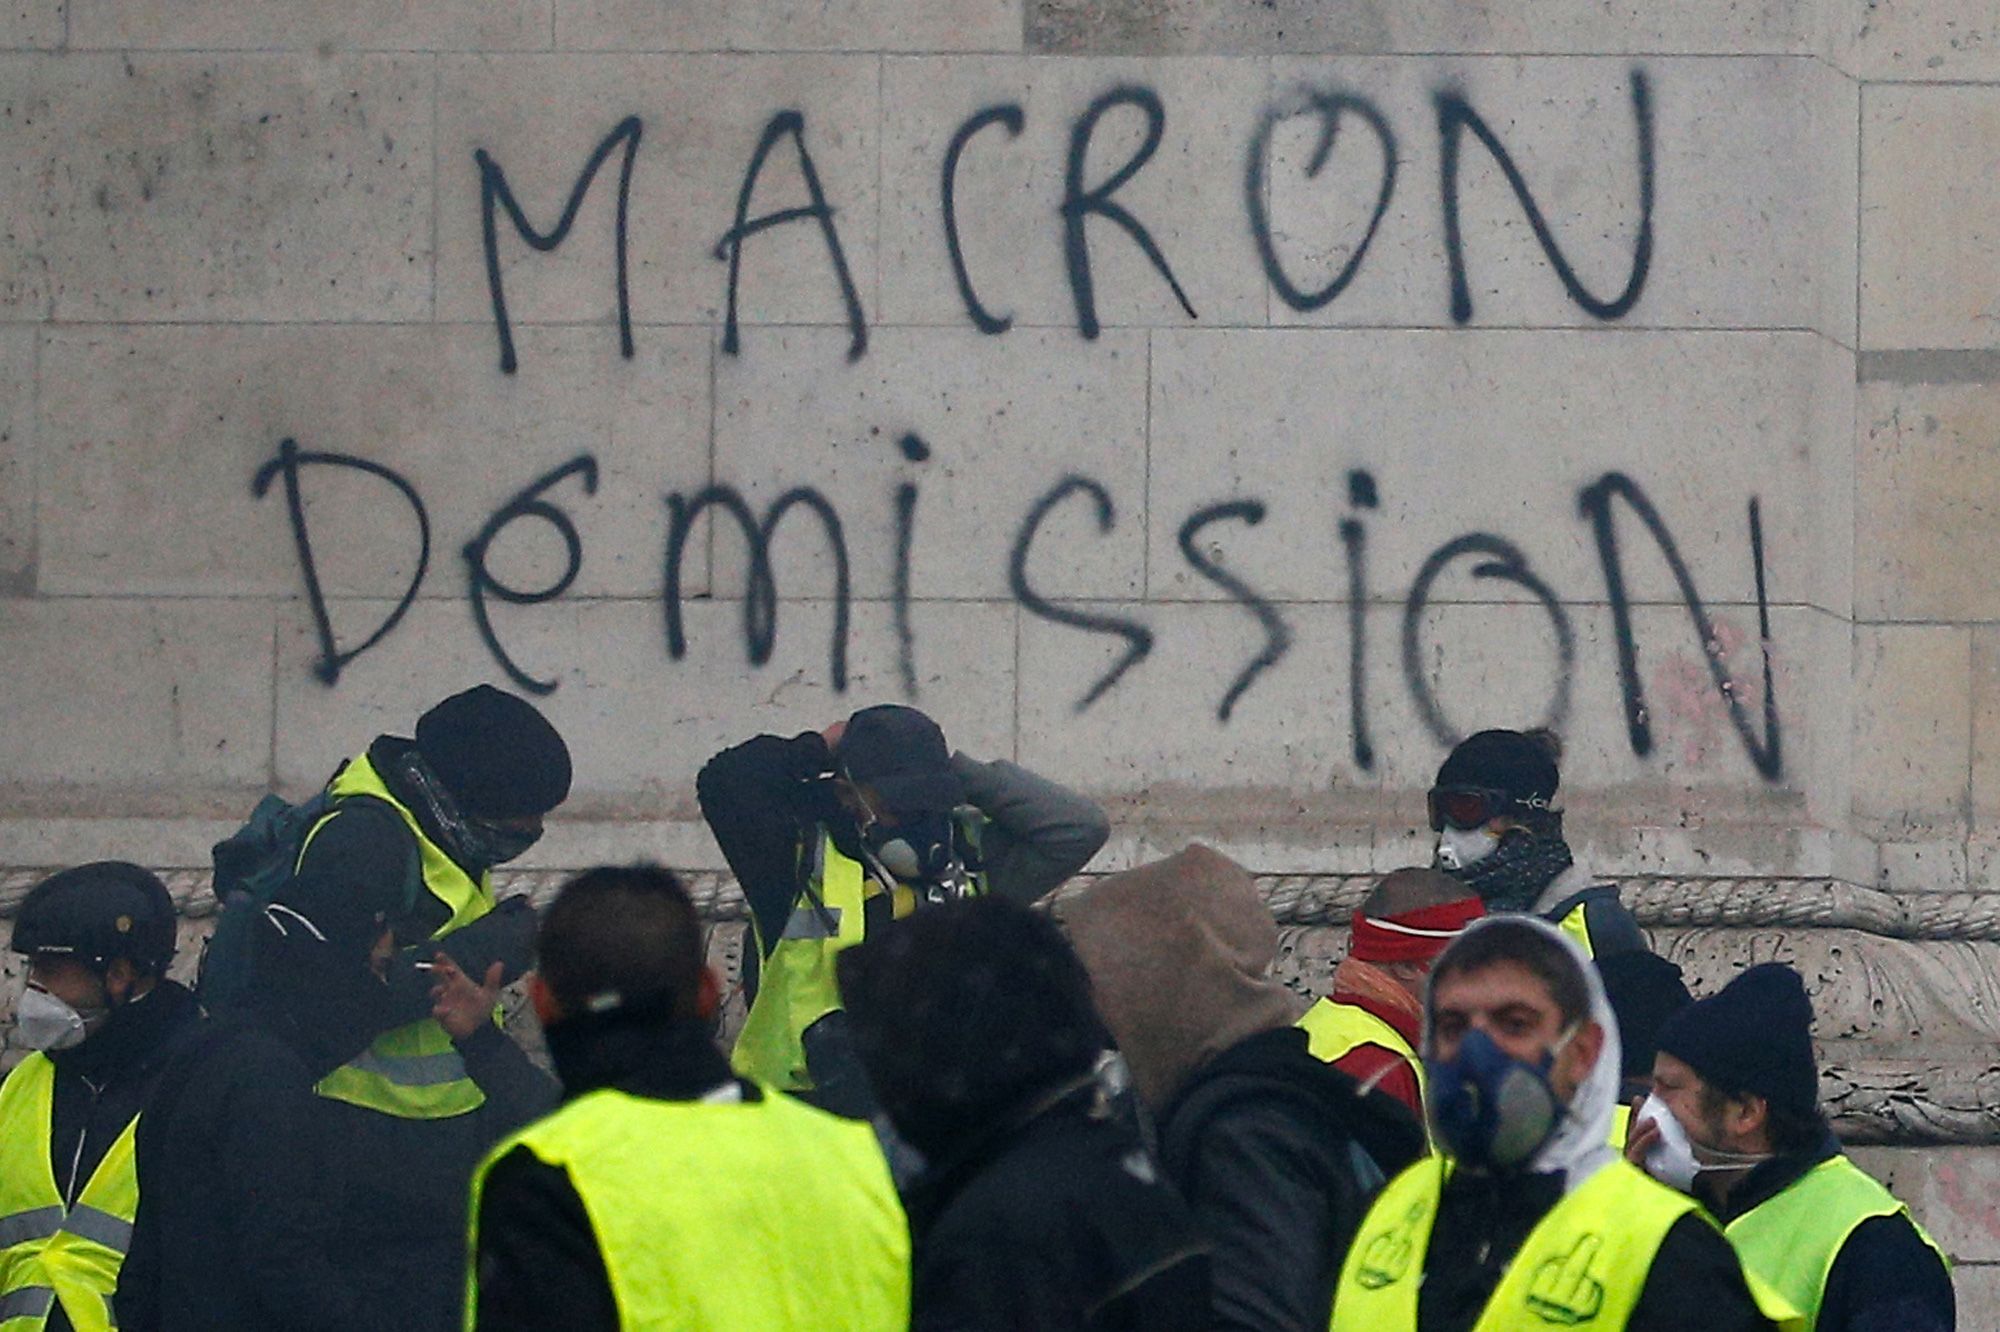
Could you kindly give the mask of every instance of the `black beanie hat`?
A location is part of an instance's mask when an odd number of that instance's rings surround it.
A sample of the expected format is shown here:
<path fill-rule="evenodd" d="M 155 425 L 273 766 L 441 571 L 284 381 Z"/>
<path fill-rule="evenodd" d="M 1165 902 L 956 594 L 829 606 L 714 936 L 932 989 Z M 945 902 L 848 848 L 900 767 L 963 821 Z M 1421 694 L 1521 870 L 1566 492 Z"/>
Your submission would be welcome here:
<path fill-rule="evenodd" d="M 1440 766 L 1434 787 L 1482 787 L 1503 791 L 1515 802 L 1552 801 L 1559 787 L 1560 742 L 1553 733 L 1545 730 L 1527 732 L 1491 728 L 1474 734 L 1457 745 Z"/>
<path fill-rule="evenodd" d="M 542 816 L 562 803 L 571 788 L 572 770 L 568 748 L 559 733 L 531 703 L 485 683 L 445 699 L 422 715 L 415 726 L 415 747 L 466 814 L 491 820 Z"/>
<path fill-rule="evenodd" d="M 1756 1094 L 1800 1117 L 1810 1117 L 1818 1110 L 1818 1075 L 1811 1039 L 1812 1007 L 1798 973 L 1782 963 L 1764 963 L 1746 970 L 1715 995 L 1687 1006 L 1668 1020 L 1659 1035 L 1659 1050 L 1683 1061 L 1714 1089 L 1726 1095 Z"/>

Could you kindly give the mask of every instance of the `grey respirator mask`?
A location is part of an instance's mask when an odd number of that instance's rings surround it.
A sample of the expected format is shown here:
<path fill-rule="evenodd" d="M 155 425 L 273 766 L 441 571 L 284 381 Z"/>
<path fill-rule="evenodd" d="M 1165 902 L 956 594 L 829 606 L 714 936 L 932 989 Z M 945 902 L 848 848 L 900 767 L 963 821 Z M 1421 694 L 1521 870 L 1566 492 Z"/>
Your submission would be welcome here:
<path fill-rule="evenodd" d="M 956 851 L 954 819 L 949 812 L 935 811 L 906 814 L 893 826 L 884 823 L 863 800 L 864 820 L 861 825 L 861 840 L 871 860 L 887 875 L 916 890 L 932 902 L 950 900 L 970 894 L 971 879 Z"/>
<path fill-rule="evenodd" d="M 51 1052 L 72 1048 L 81 1043 L 108 1014 L 108 1009 L 78 1010 L 38 985 L 30 983 L 23 992 L 16 1013 L 16 1036 L 21 1044 L 32 1050 Z"/>

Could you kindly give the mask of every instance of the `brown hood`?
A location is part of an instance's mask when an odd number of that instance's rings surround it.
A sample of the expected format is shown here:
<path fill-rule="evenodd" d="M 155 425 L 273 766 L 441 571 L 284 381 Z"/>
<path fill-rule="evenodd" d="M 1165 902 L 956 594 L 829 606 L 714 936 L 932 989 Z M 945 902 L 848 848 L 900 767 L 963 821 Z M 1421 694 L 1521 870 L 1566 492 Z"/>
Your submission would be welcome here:
<path fill-rule="evenodd" d="M 1073 945 L 1089 971 L 1099 1011 L 1127 1059 L 1141 1098 L 1156 1110 L 1164 1108 L 1194 1070 L 1247 1037 L 1295 1022 L 1307 1004 L 1269 974 L 1278 950 L 1278 928 L 1247 871 L 1208 846 L 1193 844 L 1165 860 L 1104 878 L 1067 904 L 1063 915 Z"/>

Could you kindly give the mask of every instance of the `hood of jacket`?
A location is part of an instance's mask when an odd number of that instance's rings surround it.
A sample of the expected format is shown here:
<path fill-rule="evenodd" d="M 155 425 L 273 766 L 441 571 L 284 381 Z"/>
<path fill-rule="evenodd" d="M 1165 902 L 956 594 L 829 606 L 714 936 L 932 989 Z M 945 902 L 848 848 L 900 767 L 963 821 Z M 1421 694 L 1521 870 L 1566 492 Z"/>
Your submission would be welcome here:
<path fill-rule="evenodd" d="M 1574 964 L 1588 992 L 1591 1019 L 1603 1030 L 1603 1042 L 1598 1058 L 1569 1103 L 1559 1127 L 1529 1163 L 1528 1173 L 1562 1175 L 1565 1193 L 1571 1192 L 1616 1158 L 1609 1142 L 1620 1083 L 1621 1050 L 1617 1023 L 1596 969 L 1576 942 L 1559 929 L 1536 917 L 1505 913 L 1472 922 L 1461 936 L 1461 941 L 1482 930 L 1496 928 L 1523 928 L 1537 931 L 1558 942 Z M 1426 997 L 1422 1051 L 1427 1060 L 1432 1053 L 1434 1012 L 1430 995 Z"/>
<path fill-rule="evenodd" d="M 1166 1106 L 1197 1069 L 1252 1035 L 1293 1024 L 1308 1004 L 1270 974 L 1278 953 L 1278 928 L 1248 872 L 1231 859 L 1198 842 L 1163 860 L 1101 879 L 1065 907 L 1064 920 L 1073 944 L 1089 972 L 1100 1012 L 1126 1059 L 1142 1101 L 1156 1110 Z"/>

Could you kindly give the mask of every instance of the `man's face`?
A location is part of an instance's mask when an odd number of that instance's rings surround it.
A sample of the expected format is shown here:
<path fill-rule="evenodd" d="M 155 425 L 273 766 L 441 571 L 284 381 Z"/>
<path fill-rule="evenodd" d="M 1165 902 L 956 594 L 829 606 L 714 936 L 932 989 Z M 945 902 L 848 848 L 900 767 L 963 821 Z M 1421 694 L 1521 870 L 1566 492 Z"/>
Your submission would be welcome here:
<path fill-rule="evenodd" d="M 1770 1150 L 1764 1138 L 1765 1111 L 1760 1098 L 1732 1098 L 1715 1091 L 1687 1062 L 1663 1052 L 1656 1054 L 1653 1076 L 1653 1093 L 1671 1111 L 1700 1155 L 1702 1151 L 1751 1154 Z"/>
<path fill-rule="evenodd" d="M 1432 984 L 1432 1055 L 1445 1061 L 1454 1058 L 1469 1031 L 1482 1031 L 1507 1055 L 1537 1068 L 1562 1038 L 1567 1024 L 1547 985 L 1525 966 L 1509 961 L 1499 961 L 1475 971 L 1452 971 Z M 1559 1053 L 1548 1077 L 1559 1099 L 1567 1105 L 1590 1072 L 1602 1047 L 1602 1032 L 1595 1022 L 1584 1021 Z"/>
<path fill-rule="evenodd" d="M 78 959 L 58 954 L 37 954 L 31 960 L 27 980 L 81 1014 L 104 1010 L 111 1005 L 106 983 L 94 969 Z"/>

